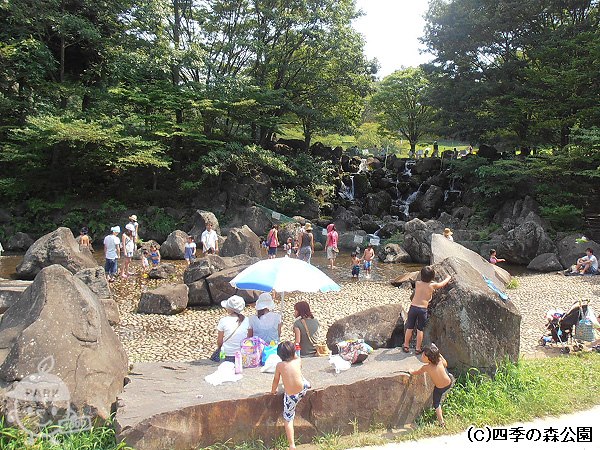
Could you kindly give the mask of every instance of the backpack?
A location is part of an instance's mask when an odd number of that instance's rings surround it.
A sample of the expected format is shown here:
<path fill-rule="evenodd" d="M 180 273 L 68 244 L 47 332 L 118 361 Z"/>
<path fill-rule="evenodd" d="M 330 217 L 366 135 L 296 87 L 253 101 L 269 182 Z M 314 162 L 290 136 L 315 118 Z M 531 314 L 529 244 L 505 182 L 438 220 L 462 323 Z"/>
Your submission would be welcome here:
<path fill-rule="evenodd" d="M 258 337 L 244 338 L 241 343 L 240 350 L 242 358 L 242 366 L 245 368 L 253 368 L 261 366 L 261 359 L 264 347 L 266 343 L 262 339 Z"/>

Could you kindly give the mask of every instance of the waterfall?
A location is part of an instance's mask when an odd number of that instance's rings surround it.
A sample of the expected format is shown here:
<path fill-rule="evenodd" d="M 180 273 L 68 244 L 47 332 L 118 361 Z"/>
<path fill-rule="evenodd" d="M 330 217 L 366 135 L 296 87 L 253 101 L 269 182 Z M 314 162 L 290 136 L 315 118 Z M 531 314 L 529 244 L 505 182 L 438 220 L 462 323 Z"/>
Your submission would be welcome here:
<path fill-rule="evenodd" d="M 401 212 L 404 214 L 405 218 L 408 218 L 409 216 L 410 205 L 415 201 L 421 188 L 422 184 L 421 184 L 417 190 L 413 192 L 404 200 L 399 199 L 397 202 L 398 202 L 398 206 Z"/>
<path fill-rule="evenodd" d="M 346 186 L 341 180 L 341 184 L 339 192 L 340 197 L 341 197 L 347 200 L 353 201 L 354 199 L 355 194 L 354 181 L 354 177 L 352 174 L 350 177 L 351 182 L 351 186 Z"/>
<path fill-rule="evenodd" d="M 412 175 L 412 168 L 415 166 L 416 162 L 415 160 L 407 160 L 405 163 L 405 165 L 403 173 L 401 175 L 404 177 L 408 177 L 409 179 Z"/>
<path fill-rule="evenodd" d="M 367 159 L 361 159 L 360 165 L 359 166 L 357 174 L 358 173 L 365 172 L 367 169 Z"/>
<path fill-rule="evenodd" d="M 457 177 L 455 176 L 451 178 L 449 189 L 444 191 L 444 202 L 448 201 L 448 199 L 452 194 L 455 198 L 459 198 L 462 193 L 462 191 L 455 188 L 455 184 Z"/>

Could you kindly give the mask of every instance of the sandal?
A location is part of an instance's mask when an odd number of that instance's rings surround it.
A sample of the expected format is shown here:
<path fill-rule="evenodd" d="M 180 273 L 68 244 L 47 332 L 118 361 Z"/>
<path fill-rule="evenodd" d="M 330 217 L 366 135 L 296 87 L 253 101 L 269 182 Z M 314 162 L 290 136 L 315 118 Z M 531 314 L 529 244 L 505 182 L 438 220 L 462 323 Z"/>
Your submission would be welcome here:
<path fill-rule="evenodd" d="M 423 350 L 421 349 L 417 349 L 419 350 L 415 350 L 415 354 L 418 355 L 422 354 L 423 352 Z"/>
<path fill-rule="evenodd" d="M 403 345 L 402 349 L 404 353 L 410 353 L 410 349 L 408 347 L 404 346 Z"/>

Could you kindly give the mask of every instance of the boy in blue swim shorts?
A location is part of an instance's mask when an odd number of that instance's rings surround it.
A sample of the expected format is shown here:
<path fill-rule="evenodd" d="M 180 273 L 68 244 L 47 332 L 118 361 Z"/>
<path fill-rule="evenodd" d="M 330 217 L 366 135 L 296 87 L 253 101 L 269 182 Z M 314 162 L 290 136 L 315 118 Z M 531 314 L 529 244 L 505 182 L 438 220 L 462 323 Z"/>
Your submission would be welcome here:
<path fill-rule="evenodd" d="M 284 425 L 290 449 L 295 449 L 293 421 L 295 416 L 295 410 L 297 405 L 304 396 L 310 387 L 310 383 L 302 377 L 301 366 L 301 358 L 296 356 L 295 349 L 295 345 L 289 341 L 284 341 L 278 345 L 277 354 L 283 361 L 277 364 L 272 386 L 271 394 L 276 395 L 280 379 L 282 380 L 284 388 L 283 407 L 283 417 L 285 421 Z"/>

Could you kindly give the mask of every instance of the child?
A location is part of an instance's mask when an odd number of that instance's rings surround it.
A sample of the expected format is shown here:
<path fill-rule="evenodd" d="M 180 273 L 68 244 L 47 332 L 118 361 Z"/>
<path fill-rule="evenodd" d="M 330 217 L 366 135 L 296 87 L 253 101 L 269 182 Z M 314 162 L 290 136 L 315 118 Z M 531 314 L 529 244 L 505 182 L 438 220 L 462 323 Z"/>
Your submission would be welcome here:
<path fill-rule="evenodd" d="M 495 249 L 491 249 L 490 251 L 490 255 L 489 262 L 494 265 L 499 262 L 505 262 L 505 259 L 499 258 L 496 257 L 496 251 Z"/>
<path fill-rule="evenodd" d="M 431 344 L 431 346 L 425 347 L 423 350 L 422 360 L 425 364 L 419 369 L 415 371 L 410 371 L 411 375 L 418 375 L 426 372 L 431 378 L 434 385 L 433 400 L 433 404 L 440 427 L 445 427 L 445 423 L 443 418 L 441 406 L 441 398 L 444 393 L 449 390 L 452 384 L 452 380 L 449 375 L 447 369 L 447 362 L 441 354 L 435 344 Z"/>
<path fill-rule="evenodd" d="M 293 421 L 297 404 L 303 398 L 310 387 L 310 383 L 302 377 L 301 366 L 301 359 L 295 355 L 295 347 L 293 343 L 289 341 L 284 341 L 277 346 L 277 354 L 283 361 L 277 364 L 272 385 L 271 394 L 276 395 L 280 379 L 281 378 L 284 387 L 283 408 L 283 417 L 285 421 L 284 425 L 290 449 L 295 449 Z"/>
<path fill-rule="evenodd" d="M 357 256 L 357 252 L 353 252 L 351 253 L 352 263 L 352 278 L 354 278 L 358 279 L 360 270 L 360 260 Z"/>
<path fill-rule="evenodd" d="M 416 354 L 420 354 L 423 352 L 421 347 L 423 338 L 423 330 L 427 320 L 427 310 L 429 302 L 435 290 L 445 287 L 450 281 L 452 277 L 448 276 L 441 282 L 433 282 L 435 274 L 434 268 L 430 266 L 426 266 L 421 269 L 420 276 L 422 280 L 417 280 L 415 284 L 415 288 L 405 327 L 405 339 L 403 349 L 404 353 L 409 353 L 409 346 L 413 331 L 416 324 L 417 330 Z"/>
<path fill-rule="evenodd" d="M 148 260 L 149 254 L 147 250 L 145 250 L 142 252 L 142 256 L 141 260 L 142 264 L 143 272 L 148 272 L 149 268 L 149 264 Z"/>
<path fill-rule="evenodd" d="M 160 253 L 156 245 L 151 245 L 150 250 L 150 257 L 153 267 L 157 267 L 160 263 L 161 257 Z"/>
<path fill-rule="evenodd" d="M 372 262 L 374 258 L 374 252 L 372 244 L 369 244 L 365 249 L 363 254 L 364 268 L 366 273 L 366 277 L 369 278 L 371 277 L 371 272 Z"/>
<path fill-rule="evenodd" d="M 286 255 L 287 257 L 291 257 L 293 248 L 293 239 L 290 237 L 289 237 L 284 245 L 284 250 L 286 253 Z"/>
<path fill-rule="evenodd" d="M 186 261 L 189 266 L 195 259 L 196 251 L 196 244 L 194 241 L 194 237 L 192 236 L 188 236 L 188 241 L 185 245 L 184 254 L 184 258 Z"/>

